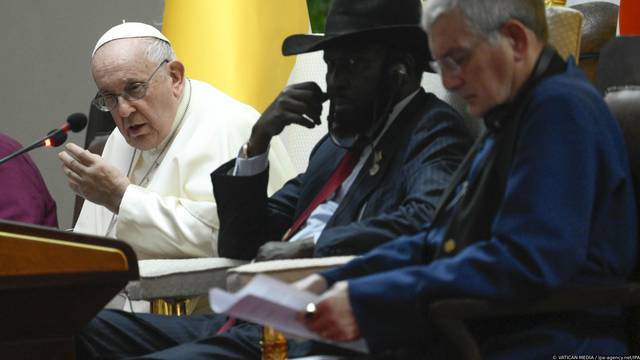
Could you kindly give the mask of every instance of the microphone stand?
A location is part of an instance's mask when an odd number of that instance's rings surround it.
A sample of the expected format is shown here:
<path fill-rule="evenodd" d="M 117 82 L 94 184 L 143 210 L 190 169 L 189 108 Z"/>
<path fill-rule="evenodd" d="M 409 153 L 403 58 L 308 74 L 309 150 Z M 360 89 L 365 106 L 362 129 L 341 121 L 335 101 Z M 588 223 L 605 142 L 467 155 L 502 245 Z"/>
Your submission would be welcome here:
<path fill-rule="evenodd" d="M 48 135 L 42 139 L 39 140 L 30 145 L 4 157 L 4 158 L 0 159 L 0 165 L 1 165 L 10 160 L 27 152 L 32 150 L 46 145 L 45 141 L 48 139 L 52 139 L 55 142 L 59 142 L 58 144 L 54 144 L 54 146 L 61 145 L 66 139 L 66 135 L 63 131 L 64 136 L 64 140 L 60 141 L 58 133 L 62 131 L 59 129 L 55 129 L 50 131 Z"/>
<path fill-rule="evenodd" d="M 44 146 L 44 140 L 40 140 L 35 143 L 27 147 L 21 149 L 1 159 L 0 160 L 0 165 L 12 159 L 29 151 L 39 147 Z"/>

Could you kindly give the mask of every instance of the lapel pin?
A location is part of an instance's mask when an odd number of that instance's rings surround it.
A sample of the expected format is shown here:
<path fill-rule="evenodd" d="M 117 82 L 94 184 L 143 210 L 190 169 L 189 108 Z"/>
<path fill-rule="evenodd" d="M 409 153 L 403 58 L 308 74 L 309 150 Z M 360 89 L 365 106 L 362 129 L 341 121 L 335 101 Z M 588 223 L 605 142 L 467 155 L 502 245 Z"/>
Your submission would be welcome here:
<path fill-rule="evenodd" d="M 378 163 L 382 160 L 383 156 L 382 151 L 375 151 L 374 154 L 373 163 L 369 171 L 370 176 L 374 176 L 379 172 L 380 168 L 379 164 Z"/>

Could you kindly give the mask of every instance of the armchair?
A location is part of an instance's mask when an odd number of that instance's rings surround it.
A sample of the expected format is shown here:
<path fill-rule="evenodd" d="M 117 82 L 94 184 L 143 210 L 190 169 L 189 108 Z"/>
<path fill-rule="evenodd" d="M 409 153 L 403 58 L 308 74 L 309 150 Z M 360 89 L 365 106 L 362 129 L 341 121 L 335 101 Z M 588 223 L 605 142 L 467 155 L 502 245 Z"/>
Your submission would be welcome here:
<path fill-rule="evenodd" d="M 170 315 L 186 315 L 196 312 L 210 312 L 207 301 L 200 303 L 200 299 L 207 299 L 201 295 L 207 294 L 209 289 L 213 287 L 223 287 L 226 282 L 226 270 L 232 267 L 242 265 L 246 261 L 223 258 L 195 258 L 191 259 L 164 259 L 142 260 L 138 264 L 140 276 L 139 280 L 130 282 L 124 289 L 130 300 L 142 300 L 150 302 L 150 311 L 157 314 Z"/>
<path fill-rule="evenodd" d="M 628 328 L 632 353 L 638 353 L 637 345 L 639 340 L 637 325 L 639 319 L 637 315 L 637 307 L 640 303 L 640 284 L 635 282 L 622 285 L 605 287 L 574 289 L 568 289 L 556 292 L 543 299 L 535 301 L 509 302 L 500 302 L 481 299 L 467 298 L 456 298 L 446 299 L 435 302 L 430 305 L 428 314 L 434 327 L 439 330 L 447 341 L 448 348 L 451 352 L 448 357 L 469 360 L 478 360 L 482 358 L 478 344 L 471 333 L 465 322 L 469 320 L 498 318 L 506 316 L 548 313 L 556 313 L 566 311 L 608 306 L 616 306 L 631 307 L 628 322 L 629 327 L 634 325 L 635 329 Z"/>
<path fill-rule="evenodd" d="M 583 14 L 584 20 L 582 26 L 582 36 L 579 59 L 580 63 L 580 67 L 587 75 L 592 82 L 595 81 L 595 74 L 601 50 L 605 44 L 616 36 L 617 21 L 619 6 L 605 1 L 595 1 L 587 3 L 575 5 L 572 8 L 579 11 Z"/>

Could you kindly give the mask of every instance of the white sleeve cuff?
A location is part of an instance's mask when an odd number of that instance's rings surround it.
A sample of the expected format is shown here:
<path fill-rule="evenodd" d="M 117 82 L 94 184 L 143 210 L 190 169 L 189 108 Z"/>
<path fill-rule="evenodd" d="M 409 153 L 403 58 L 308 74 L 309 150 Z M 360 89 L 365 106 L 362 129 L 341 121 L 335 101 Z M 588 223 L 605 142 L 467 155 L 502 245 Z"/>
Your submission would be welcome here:
<path fill-rule="evenodd" d="M 268 165 L 268 159 L 269 149 L 265 153 L 249 158 L 243 158 L 240 156 L 236 157 L 235 167 L 233 171 L 233 176 L 253 176 L 258 174 L 266 170 Z"/>

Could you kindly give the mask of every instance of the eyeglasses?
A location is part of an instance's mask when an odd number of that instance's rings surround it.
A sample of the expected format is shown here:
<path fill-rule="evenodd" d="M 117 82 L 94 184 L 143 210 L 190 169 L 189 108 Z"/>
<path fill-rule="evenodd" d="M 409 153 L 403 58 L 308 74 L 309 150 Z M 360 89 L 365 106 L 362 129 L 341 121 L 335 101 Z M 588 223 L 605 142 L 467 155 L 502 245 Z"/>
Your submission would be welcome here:
<path fill-rule="evenodd" d="M 464 66 L 473 55 L 475 49 L 481 42 L 481 40 L 478 40 L 471 46 L 467 48 L 459 50 L 452 56 L 446 56 L 440 59 L 434 60 L 429 62 L 429 64 L 434 71 L 442 76 L 445 71 L 451 76 L 457 76 L 461 74 L 462 70 L 462 66 Z"/>
<path fill-rule="evenodd" d="M 130 83 L 125 86 L 124 91 L 120 94 L 110 94 L 98 93 L 91 103 L 101 111 L 107 112 L 115 108 L 118 104 L 118 98 L 121 97 L 129 101 L 139 100 L 146 96 L 150 82 L 162 65 L 169 62 L 169 60 L 165 59 L 154 70 L 146 81 L 139 81 Z"/>

